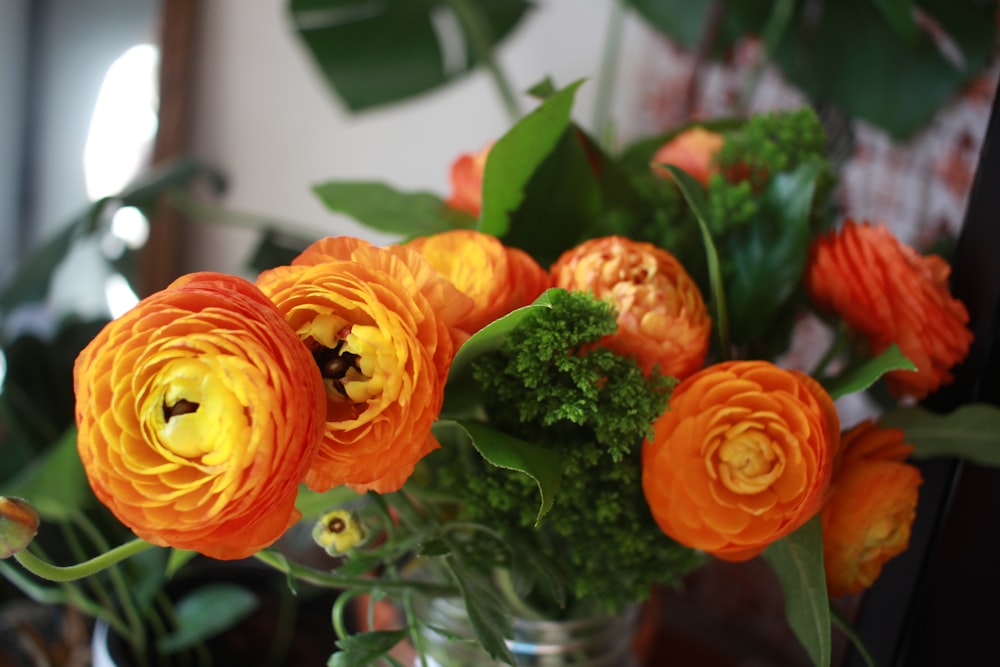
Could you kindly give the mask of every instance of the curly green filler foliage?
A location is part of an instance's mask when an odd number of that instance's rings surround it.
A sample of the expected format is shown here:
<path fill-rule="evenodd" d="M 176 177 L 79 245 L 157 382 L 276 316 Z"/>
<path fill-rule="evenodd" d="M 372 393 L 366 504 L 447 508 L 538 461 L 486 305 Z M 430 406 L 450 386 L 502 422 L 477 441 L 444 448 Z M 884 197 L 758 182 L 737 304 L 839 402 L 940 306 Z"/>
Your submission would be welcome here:
<path fill-rule="evenodd" d="M 709 205 L 709 222 L 714 236 L 722 236 L 749 223 L 758 212 L 760 204 L 758 193 L 773 175 L 793 170 L 804 163 L 824 159 L 827 137 L 820 120 L 811 108 L 773 112 L 753 116 L 738 130 L 727 134 L 725 141 L 715 158 L 721 172 L 711 176 L 707 189 L 707 198 Z"/>
<path fill-rule="evenodd" d="M 537 315 L 526 319 L 509 337 L 499 352 L 479 361 L 473 371 L 487 398 L 485 402 L 492 424 L 509 434 L 559 451 L 563 458 L 563 477 L 554 506 L 539 528 L 534 527 L 538 502 L 537 487 L 527 476 L 491 467 L 480 460 L 469 474 L 452 476 L 451 483 L 463 486 L 467 518 L 499 528 L 512 543 L 529 543 L 549 561 L 564 565 L 563 574 L 577 603 L 592 609 L 615 611 L 632 601 L 646 598 L 654 582 L 672 583 L 699 560 L 692 552 L 667 538 L 653 521 L 642 493 L 640 458 L 642 441 L 650 433 L 652 422 L 664 411 L 674 380 L 657 374 L 645 378 L 633 360 L 596 346 L 597 341 L 615 330 L 615 313 L 609 305 L 583 293 L 554 292 L 552 309 L 539 309 Z"/>

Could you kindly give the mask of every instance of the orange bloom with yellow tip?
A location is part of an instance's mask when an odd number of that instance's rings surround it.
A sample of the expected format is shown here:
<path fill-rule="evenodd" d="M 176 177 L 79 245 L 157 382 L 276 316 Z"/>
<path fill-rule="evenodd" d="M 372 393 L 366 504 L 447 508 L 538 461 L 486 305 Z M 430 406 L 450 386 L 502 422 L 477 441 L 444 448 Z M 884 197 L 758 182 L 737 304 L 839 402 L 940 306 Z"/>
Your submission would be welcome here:
<path fill-rule="evenodd" d="M 530 255 L 519 249 L 505 246 L 497 237 L 474 230 L 455 230 L 424 237 L 419 237 L 405 245 L 423 255 L 437 271 L 471 299 L 475 306 L 458 325 L 473 334 L 487 324 L 517 308 L 532 303 L 549 285 L 549 275 Z"/>
<path fill-rule="evenodd" d="M 724 141 L 723 135 L 700 127 L 694 127 L 681 132 L 657 149 L 651 160 L 654 172 L 665 178 L 671 178 L 670 173 L 661 165 L 670 164 L 678 167 L 689 174 L 704 186 L 708 184 L 710 177 L 719 170 L 714 161 L 714 156 L 722 148 Z"/>
<path fill-rule="evenodd" d="M 572 290 L 589 291 L 599 299 L 611 301 L 617 311 L 618 332 L 601 341 L 603 345 L 622 354 L 634 356 L 647 374 L 658 364 L 663 374 L 682 378 L 701 368 L 708 348 L 711 332 L 711 320 L 699 289 L 679 261 L 669 252 L 651 244 L 617 236 L 608 236 L 587 241 L 564 253 L 550 269 L 554 286 Z"/>
<path fill-rule="evenodd" d="M 951 368 L 965 358 L 973 336 L 968 327 L 968 313 L 963 303 L 951 296 L 948 285 L 950 267 L 941 257 L 934 255 L 922 256 L 899 240 L 883 225 L 859 224 L 848 219 L 841 230 L 821 237 L 812 245 L 806 279 L 807 291 L 818 306 L 836 313 L 854 330 L 866 338 L 873 353 L 879 354 L 895 343 L 918 369 L 893 371 L 886 375 L 888 387 L 895 396 L 908 396 L 920 399 L 953 379 Z"/>
<path fill-rule="evenodd" d="M 486 162 L 494 142 L 491 142 L 475 153 L 468 153 L 460 155 L 453 163 L 450 171 L 451 193 L 445 203 L 452 208 L 466 212 L 475 217 L 479 216 L 482 204 L 482 191 Z"/>
<path fill-rule="evenodd" d="M 907 549 L 918 500 L 918 490 L 923 478 L 916 467 L 904 462 L 914 448 L 905 443 L 903 431 L 893 428 L 882 428 L 868 420 L 858 425 L 843 435 L 841 447 L 828 498 L 822 512 L 825 568 L 829 593 L 833 596 L 859 593 L 873 584 L 880 574 L 885 563 Z"/>
<path fill-rule="evenodd" d="M 713 365 L 681 381 L 672 393 L 669 409 L 654 423 L 654 436 L 644 444 L 642 459 L 644 493 L 656 522 L 667 535 L 687 546 L 706 551 L 723 560 L 742 561 L 760 554 L 768 545 L 796 530 L 820 510 L 830 481 L 839 428 L 829 395 L 799 372 L 785 370 L 765 361 L 734 361 Z"/>
<path fill-rule="evenodd" d="M 454 351 L 451 329 L 431 303 L 447 294 L 455 299 L 448 307 L 459 318 L 469 307 L 468 299 L 440 277 L 418 253 L 404 249 L 385 250 L 354 238 L 327 239 L 302 255 L 299 263 L 266 271 L 258 279 L 259 286 L 272 299 L 292 329 L 311 351 L 326 386 L 325 430 L 322 445 L 304 481 L 316 491 L 346 484 L 358 490 L 395 491 L 403 485 L 420 459 L 439 445 L 430 430 L 442 406 L 444 385 Z"/>
<path fill-rule="evenodd" d="M 218 559 L 245 558 L 270 545 L 300 516 L 294 505 L 298 489 L 319 446 L 322 434 L 323 384 L 310 355 L 270 301 L 253 284 L 232 276 L 201 272 L 180 278 L 166 289 L 147 298 L 129 312 L 108 324 L 78 356 L 74 369 L 79 453 L 94 493 L 127 526 L 141 538 L 158 545 L 193 550 Z"/>

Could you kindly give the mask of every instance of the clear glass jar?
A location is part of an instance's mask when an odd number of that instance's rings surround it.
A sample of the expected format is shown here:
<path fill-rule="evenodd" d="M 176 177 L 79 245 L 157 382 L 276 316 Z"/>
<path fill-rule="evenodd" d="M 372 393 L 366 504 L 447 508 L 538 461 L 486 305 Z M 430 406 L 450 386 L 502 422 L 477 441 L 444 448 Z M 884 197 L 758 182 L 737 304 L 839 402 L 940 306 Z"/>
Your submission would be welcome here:
<path fill-rule="evenodd" d="M 560 621 L 525 619 L 514 619 L 512 636 L 506 642 L 520 667 L 638 667 L 632 647 L 640 609 L 634 605 L 618 616 L 601 616 Z M 460 599 L 434 598 L 417 601 L 415 612 L 422 622 L 421 635 L 428 667 L 501 667 L 505 664 L 491 660 L 479 646 L 471 640 L 473 636 L 464 605 Z M 434 631 L 430 628 L 439 628 L 448 635 Z M 413 665 L 420 666 L 418 657 Z"/>

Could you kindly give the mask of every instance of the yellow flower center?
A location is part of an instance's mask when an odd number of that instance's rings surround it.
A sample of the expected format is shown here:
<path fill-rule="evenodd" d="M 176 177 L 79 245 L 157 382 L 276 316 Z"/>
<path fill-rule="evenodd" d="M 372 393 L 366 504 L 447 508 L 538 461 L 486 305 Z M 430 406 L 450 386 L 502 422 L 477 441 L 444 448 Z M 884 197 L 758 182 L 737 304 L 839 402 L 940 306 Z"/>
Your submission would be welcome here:
<path fill-rule="evenodd" d="M 766 433 L 756 428 L 745 428 L 747 424 L 739 424 L 734 433 L 729 433 L 717 451 L 718 474 L 723 486 L 737 494 L 752 494 L 759 493 L 767 489 L 781 476 L 785 462 L 783 453 Z"/>

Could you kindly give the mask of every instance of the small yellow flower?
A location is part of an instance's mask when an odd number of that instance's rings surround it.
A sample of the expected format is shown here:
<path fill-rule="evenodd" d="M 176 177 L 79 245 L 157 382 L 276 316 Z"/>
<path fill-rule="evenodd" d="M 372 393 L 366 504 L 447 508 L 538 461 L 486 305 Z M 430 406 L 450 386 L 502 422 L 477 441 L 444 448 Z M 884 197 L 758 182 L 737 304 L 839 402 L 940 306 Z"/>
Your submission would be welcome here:
<path fill-rule="evenodd" d="M 30 544 L 37 532 L 40 520 L 37 512 L 31 504 L 23 499 L 0 496 L 0 559 L 5 559 L 24 549 Z"/>
<path fill-rule="evenodd" d="M 345 553 L 349 549 L 362 543 L 366 537 L 363 525 L 353 512 L 343 509 L 337 509 L 324 514 L 314 526 L 312 534 L 314 541 L 330 555 L 334 556 Z"/>

